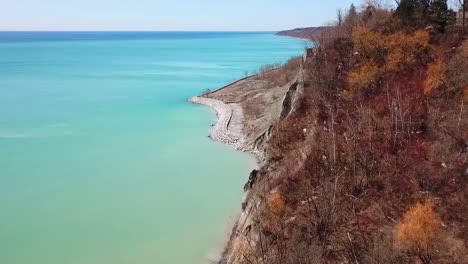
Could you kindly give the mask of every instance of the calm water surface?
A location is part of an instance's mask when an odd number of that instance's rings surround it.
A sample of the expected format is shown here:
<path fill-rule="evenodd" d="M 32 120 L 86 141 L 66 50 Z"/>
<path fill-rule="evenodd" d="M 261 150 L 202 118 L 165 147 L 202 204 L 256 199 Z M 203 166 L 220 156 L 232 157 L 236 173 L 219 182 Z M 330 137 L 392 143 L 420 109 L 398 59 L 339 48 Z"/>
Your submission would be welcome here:
<path fill-rule="evenodd" d="M 222 243 L 229 219 L 235 216 L 242 194 L 242 186 L 253 164 L 252 158 L 208 139 L 208 128 L 215 118 L 208 108 L 186 104 L 186 99 L 206 89 L 213 89 L 242 76 L 246 70 L 251 71 L 266 63 L 280 62 L 302 53 L 305 43 L 294 38 L 277 37 L 269 33 L 137 33 L 133 32 L 111 33 L 61 32 L 54 33 L 2 32 L 0 39 L 0 263 L 11 264 L 201 264 Z"/>

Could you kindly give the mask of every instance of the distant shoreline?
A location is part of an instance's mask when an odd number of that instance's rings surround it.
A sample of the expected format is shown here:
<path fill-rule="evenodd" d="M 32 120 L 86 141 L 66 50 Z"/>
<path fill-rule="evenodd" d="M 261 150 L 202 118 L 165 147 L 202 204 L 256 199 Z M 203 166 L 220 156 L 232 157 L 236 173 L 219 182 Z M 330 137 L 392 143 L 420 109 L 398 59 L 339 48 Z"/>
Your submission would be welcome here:
<path fill-rule="evenodd" d="M 325 31 L 326 30 L 330 29 L 330 27 L 309 27 L 305 28 L 298 28 L 290 30 L 286 30 L 277 32 L 276 35 L 281 36 L 286 36 L 298 38 L 310 41 L 317 41 L 321 33 Z"/>

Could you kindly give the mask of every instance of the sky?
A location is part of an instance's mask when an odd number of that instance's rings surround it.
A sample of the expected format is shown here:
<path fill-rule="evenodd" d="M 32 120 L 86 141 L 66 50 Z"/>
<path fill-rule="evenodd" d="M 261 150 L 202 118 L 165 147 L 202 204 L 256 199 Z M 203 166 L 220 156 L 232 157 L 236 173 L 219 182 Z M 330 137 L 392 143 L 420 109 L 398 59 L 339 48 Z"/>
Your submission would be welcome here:
<path fill-rule="evenodd" d="M 363 0 L 217 0 L 0 0 L 0 31 L 20 30 L 25 31 L 275 31 L 299 27 L 320 26 L 332 21 L 336 16 L 337 8 L 347 9 L 353 3 L 360 4 Z"/>

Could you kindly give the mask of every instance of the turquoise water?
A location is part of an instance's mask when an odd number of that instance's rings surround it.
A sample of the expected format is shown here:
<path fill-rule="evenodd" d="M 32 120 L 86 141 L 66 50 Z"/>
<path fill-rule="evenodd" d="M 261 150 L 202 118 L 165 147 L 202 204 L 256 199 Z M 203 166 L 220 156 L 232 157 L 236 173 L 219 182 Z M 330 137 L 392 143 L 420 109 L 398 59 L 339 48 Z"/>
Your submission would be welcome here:
<path fill-rule="evenodd" d="M 222 245 L 229 221 L 239 208 L 243 185 L 250 169 L 254 166 L 252 158 L 208 139 L 208 131 L 215 118 L 209 109 L 187 103 L 186 99 L 208 89 L 213 89 L 242 76 L 246 70 L 255 70 L 262 64 L 285 60 L 301 53 L 305 43 L 294 38 L 277 37 L 269 33 L 87 33 L 83 32 L 67 33 L 14 33 L 2 32 L 0 39 L 0 263 L 11 264 L 167 264 L 206 263 L 209 255 Z"/>

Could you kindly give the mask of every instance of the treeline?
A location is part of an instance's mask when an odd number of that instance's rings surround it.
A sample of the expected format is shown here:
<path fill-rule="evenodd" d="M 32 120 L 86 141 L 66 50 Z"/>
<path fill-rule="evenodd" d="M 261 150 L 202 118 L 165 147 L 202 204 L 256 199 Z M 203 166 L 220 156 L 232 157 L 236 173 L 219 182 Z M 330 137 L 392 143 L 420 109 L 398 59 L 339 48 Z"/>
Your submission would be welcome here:
<path fill-rule="evenodd" d="M 468 123 L 466 103 L 468 99 L 468 44 L 463 35 L 463 29 L 455 26 L 455 13 L 447 7 L 447 0 L 401 0 L 395 10 L 389 10 L 369 1 L 361 8 L 351 7 L 345 12 L 339 12 L 335 26 L 323 33 L 303 64 L 305 86 L 301 101 L 289 115 L 272 126 L 266 148 L 268 164 L 257 173 L 256 181 L 250 191 L 251 201 L 258 201 L 253 207 L 257 216 L 250 233 L 245 235 L 246 247 L 243 257 L 245 263 L 419 263 L 468 263 Z"/>

